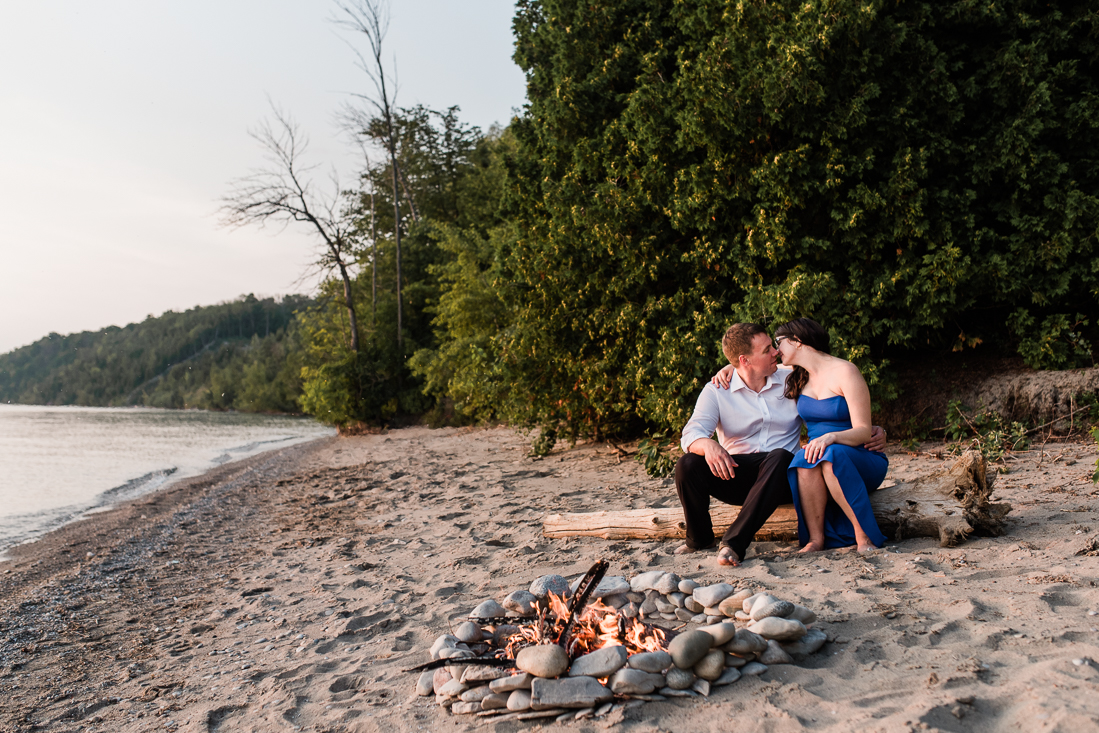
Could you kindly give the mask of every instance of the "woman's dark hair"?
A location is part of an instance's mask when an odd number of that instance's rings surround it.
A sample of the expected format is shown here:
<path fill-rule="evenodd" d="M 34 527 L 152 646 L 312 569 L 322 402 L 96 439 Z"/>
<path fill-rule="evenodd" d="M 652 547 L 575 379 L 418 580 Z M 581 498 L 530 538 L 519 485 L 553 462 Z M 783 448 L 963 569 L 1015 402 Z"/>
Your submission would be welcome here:
<path fill-rule="evenodd" d="M 799 318 L 780 326 L 775 332 L 775 338 L 784 337 L 811 347 L 823 353 L 830 354 L 830 339 L 826 330 L 815 320 L 808 318 Z M 808 372 L 800 366 L 794 366 L 792 374 L 787 379 L 784 394 L 786 398 L 796 400 L 800 395 L 809 378 Z"/>

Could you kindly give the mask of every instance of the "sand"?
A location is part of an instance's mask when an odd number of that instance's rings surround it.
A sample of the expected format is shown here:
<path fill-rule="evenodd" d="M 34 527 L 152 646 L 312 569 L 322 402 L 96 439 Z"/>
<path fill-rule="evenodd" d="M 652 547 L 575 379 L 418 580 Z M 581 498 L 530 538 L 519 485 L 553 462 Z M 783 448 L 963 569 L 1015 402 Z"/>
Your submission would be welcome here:
<path fill-rule="evenodd" d="M 546 459 L 527 458 L 527 438 L 511 429 L 405 429 L 379 435 L 324 439 L 242 460 L 53 533 L 0 562 L 0 731 L 291 731 L 616 729 L 634 731 L 899 731 L 1095 730 L 1099 725 L 1099 564 L 1099 543 L 1093 445 L 1054 442 L 1011 456 L 993 498 L 1013 504 L 1006 535 L 942 549 L 930 539 L 905 540 L 863 557 L 846 549 L 801 557 L 786 543 L 756 543 L 741 569 L 717 568 L 712 553 L 676 557 L 673 542 L 544 539 L 540 524 L 545 513 L 677 505 L 671 480 L 653 480 L 607 445 L 562 446 Z M 658 567 L 706 582 L 723 580 L 762 589 L 816 609 L 830 642 L 800 665 L 776 665 L 701 699 L 654 702 L 594 720 L 569 723 L 482 720 L 449 714 L 428 697 L 416 697 L 410 667 L 428 661 L 429 645 L 485 598 L 501 599 L 543 574 L 580 575 L 599 557 L 610 561 L 610 574 L 631 576 Z M 917 456 L 891 447 L 891 477 L 901 480 L 943 465 L 941 446 L 927 444 Z"/>

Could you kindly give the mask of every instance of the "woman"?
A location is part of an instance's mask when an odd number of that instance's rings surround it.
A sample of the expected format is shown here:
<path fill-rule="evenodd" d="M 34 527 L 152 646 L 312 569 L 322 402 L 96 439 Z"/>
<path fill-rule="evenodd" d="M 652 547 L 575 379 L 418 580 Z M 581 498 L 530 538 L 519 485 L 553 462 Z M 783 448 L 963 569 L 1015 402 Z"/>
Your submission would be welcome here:
<path fill-rule="evenodd" d="M 820 324 L 809 318 L 799 318 L 780 327 L 775 331 L 775 341 L 783 364 L 794 368 L 786 383 L 785 397 L 797 400 L 798 411 L 808 427 L 809 443 L 796 454 L 787 472 L 799 520 L 798 531 L 803 553 L 855 544 L 861 553 L 881 546 L 886 539 L 877 526 L 868 494 L 882 483 L 889 467 L 885 454 L 868 450 L 863 445 L 871 436 L 870 396 L 866 383 L 856 366 L 830 354 L 829 336 Z"/>

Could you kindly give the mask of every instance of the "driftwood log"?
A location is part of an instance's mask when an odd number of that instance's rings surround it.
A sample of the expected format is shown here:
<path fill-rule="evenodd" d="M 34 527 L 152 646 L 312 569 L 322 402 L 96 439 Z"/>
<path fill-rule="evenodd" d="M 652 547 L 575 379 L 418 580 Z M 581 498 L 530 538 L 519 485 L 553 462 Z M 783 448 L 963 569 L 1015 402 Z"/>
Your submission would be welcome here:
<path fill-rule="evenodd" d="M 1011 509 L 1010 504 L 990 502 L 995 474 L 989 475 L 986 461 L 977 450 L 964 452 L 951 467 L 912 481 L 879 489 L 871 494 L 871 504 L 880 529 L 886 536 L 896 540 L 914 537 L 934 537 L 945 547 L 953 546 L 965 540 L 970 533 L 994 536 L 1002 535 L 1004 518 Z M 671 539 L 684 537 L 685 528 L 681 508 L 666 508 L 548 515 L 544 521 L 543 533 L 546 537 L 595 536 L 607 539 Z M 755 536 L 757 541 L 797 540 L 797 518 L 793 505 L 784 505 L 778 509 Z M 711 505 L 711 516 L 716 534 L 720 536 L 738 515 L 740 508 L 714 501 Z"/>

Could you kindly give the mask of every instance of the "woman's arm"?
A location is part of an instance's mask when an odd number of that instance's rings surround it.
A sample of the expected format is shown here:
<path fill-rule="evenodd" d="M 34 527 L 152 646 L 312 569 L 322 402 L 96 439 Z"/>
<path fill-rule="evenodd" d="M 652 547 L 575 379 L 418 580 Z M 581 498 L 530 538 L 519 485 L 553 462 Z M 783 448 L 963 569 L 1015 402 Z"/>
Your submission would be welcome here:
<path fill-rule="evenodd" d="M 872 434 L 871 417 L 871 402 L 868 388 L 862 375 L 853 364 L 846 363 L 839 372 L 836 392 L 846 399 L 851 419 L 852 428 L 842 431 L 827 433 L 809 442 L 805 449 L 805 457 L 811 463 L 815 463 L 821 457 L 828 446 L 837 443 L 850 446 L 861 446 L 871 439 Z"/>

